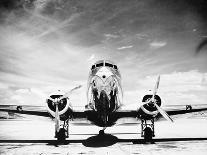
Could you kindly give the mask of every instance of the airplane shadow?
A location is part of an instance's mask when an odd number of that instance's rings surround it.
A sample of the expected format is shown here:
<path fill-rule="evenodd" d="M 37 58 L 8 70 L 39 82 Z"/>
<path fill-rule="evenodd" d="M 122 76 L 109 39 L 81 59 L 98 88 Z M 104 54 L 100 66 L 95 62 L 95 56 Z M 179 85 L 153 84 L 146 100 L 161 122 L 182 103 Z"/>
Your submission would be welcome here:
<path fill-rule="evenodd" d="M 110 134 L 104 134 L 102 135 L 98 135 L 87 138 L 82 144 L 87 147 L 105 147 L 110 146 L 118 142 L 118 138 L 117 137 Z"/>
<path fill-rule="evenodd" d="M 54 140 L 50 141 L 48 141 L 47 145 L 52 145 L 56 146 L 61 145 L 67 145 L 71 143 L 82 143 L 84 146 L 89 147 L 105 147 L 110 146 L 118 142 L 118 138 L 117 137 L 110 134 L 105 134 L 101 135 L 98 135 L 92 136 L 84 140 L 67 140 L 62 142 Z"/>
<path fill-rule="evenodd" d="M 52 145 L 57 147 L 60 145 L 67 145 L 73 143 L 82 143 L 84 146 L 89 147 L 105 147 L 113 145 L 119 142 L 130 142 L 134 144 L 150 144 L 160 142 L 164 142 L 183 141 L 196 141 L 207 140 L 207 138 L 163 138 L 153 139 L 153 141 L 151 142 L 147 142 L 143 139 L 120 139 L 110 134 L 104 134 L 102 135 L 96 135 L 88 138 L 84 140 L 65 140 L 64 142 L 60 142 L 56 140 L 0 140 L 0 143 L 39 143 L 45 143 L 48 145 Z"/>

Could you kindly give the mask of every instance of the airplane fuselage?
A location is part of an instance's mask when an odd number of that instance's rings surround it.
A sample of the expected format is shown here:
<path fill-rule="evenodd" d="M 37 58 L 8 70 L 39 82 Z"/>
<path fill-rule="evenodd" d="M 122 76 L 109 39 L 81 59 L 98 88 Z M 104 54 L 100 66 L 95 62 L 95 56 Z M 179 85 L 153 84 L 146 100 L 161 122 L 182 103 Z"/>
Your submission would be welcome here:
<path fill-rule="evenodd" d="M 97 62 L 92 66 L 89 76 L 88 83 L 88 89 L 87 93 L 88 97 L 88 103 L 87 107 L 88 111 L 92 111 L 88 118 L 91 122 L 98 126 L 105 127 L 113 125 L 116 120 L 113 120 L 113 112 L 114 114 L 118 108 L 119 110 L 122 100 L 123 94 L 121 86 L 121 76 L 118 69 L 116 65 L 115 65 L 111 62 L 106 60 L 102 60 Z"/>

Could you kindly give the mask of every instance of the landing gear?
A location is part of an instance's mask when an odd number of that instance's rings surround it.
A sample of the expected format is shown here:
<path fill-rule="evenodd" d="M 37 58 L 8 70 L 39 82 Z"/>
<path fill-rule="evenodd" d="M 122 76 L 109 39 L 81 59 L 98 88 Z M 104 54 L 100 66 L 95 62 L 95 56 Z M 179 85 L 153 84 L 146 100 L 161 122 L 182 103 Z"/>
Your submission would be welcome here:
<path fill-rule="evenodd" d="M 103 136 L 105 134 L 104 130 L 100 130 L 98 135 L 101 136 Z"/>
<path fill-rule="evenodd" d="M 144 140 L 147 142 L 151 142 L 152 141 L 153 133 L 152 129 L 150 127 L 146 127 L 144 131 Z"/>
<path fill-rule="evenodd" d="M 68 132 L 69 126 L 69 120 L 68 120 L 64 121 L 65 122 L 61 125 L 60 126 L 59 131 L 56 131 L 55 134 L 55 139 L 56 137 L 58 141 L 62 142 L 66 140 L 67 137 L 68 139 L 69 135 L 69 130 Z"/>
<path fill-rule="evenodd" d="M 66 133 L 65 135 L 66 132 L 64 128 L 60 128 L 58 132 L 56 132 L 56 136 L 54 136 L 58 139 L 56 140 L 63 142 L 61 141 L 65 141 L 66 137 Z"/>
<path fill-rule="evenodd" d="M 152 142 L 152 138 L 155 136 L 154 131 L 154 120 L 153 118 L 149 120 L 141 119 L 141 137 L 144 137 L 145 142 Z"/>
<path fill-rule="evenodd" d="M 101 131 L 100 129 L 98 136 L 104 136 L 105 134 L 105 132 L 104 132 L 106 128 L 105 126 Z"/>

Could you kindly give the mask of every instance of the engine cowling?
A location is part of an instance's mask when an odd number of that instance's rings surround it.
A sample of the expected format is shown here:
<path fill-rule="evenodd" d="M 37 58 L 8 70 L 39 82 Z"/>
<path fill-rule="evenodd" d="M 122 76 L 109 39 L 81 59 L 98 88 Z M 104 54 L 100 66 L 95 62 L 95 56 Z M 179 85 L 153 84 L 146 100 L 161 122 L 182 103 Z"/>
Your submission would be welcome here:
<path fill-rule="evenodd" d="M 140 107 L 139 112 L 139 113 L 141 117 L 142 118 L 146 119 L 150 119 L 154 117 L 159 113 L 155 105 L 151 102 L 147 103 L 146 103 Z M 161 99 L 159 95 L 155 95 L 155 101 L 158 106 L 161 106 Z M 152 97 L 152 95 L 145 95 L 142 100 L 143 103 L 149 101 Z"/>
<path fill-rule="evenodd" d="M 60 120 L 64 121 L 65 120 L 69 118 L 70 116 L 71 114 L 72 116 L 72 108 L 69 101 L 69 98 L 65 98 L 61 100 L 60 101 L 58 104 L 58 108 Z M 48 112 L 50 113 L 52 117 L 56 117 L 55 116 L 56 105 L 49 99 L 46 99 L 46 103 Z M 59 98 L 65 94 L 64 92 L 58 91 L 59 92 L 55 92 L 48 96 L 50 96 L 50 98 L 54 99 Z"/>

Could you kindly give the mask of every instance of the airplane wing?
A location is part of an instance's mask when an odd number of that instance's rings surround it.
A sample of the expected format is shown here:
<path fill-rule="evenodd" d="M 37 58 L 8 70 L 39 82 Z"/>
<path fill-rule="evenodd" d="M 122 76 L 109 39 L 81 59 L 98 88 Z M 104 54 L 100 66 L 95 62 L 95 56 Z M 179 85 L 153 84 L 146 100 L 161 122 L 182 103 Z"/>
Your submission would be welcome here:
<path fill-rule="evenodd" d="M 175 108 L 166 110 L 167 113 L 169 113 L 167 114 L 171 116 L 172 115 L 187 114 L 188 113 L 199 112 L 207 110 L 207 105 L 206 105 L 202 107 L 197 107 L 196 105 L 194 106 L 193 106 L 188 105 L 184 106 L 178 109 L 173 109 Z"/>
<path fill-rule="evenodd" d="M 39 106 L 23 105 L 0 105 L 0 111 L 5 112 L 11 113 L 24 114 L 33 115 L 37 116 L 50 117 L 50 114 L 45 110 L 43 106 Z"/>
<path fill-rule="evenodd" d="M 6 112 L 11 113 L 24 114 L 37 116 L 50 117 L 50 118 L 52 117 L 45 108 L 44 106 L 39 106 L 23 105 L 0 105 L 0 112 Z M 88 117 L 85 115 L 87 115 L 85 111 L 83 110 L 76 110 L 72 111 L 72 118 L 75 119 L 82 119 Z"/>
<path fill-rule="evenodd" d="M 43 106 L 32 106 L 24 105 L 20 106 L 14 105 L 0 105 L 0 111 L 11 113 L 23 114 L 39 116 L 47 117 L 51 117 L 51 116 Z M 189 108 L 185 108 L 188 106 L 182 106 L 172 107 L 174 106 L 164 108 L 164 109 L 168 115 L 172 116 L 173 115 L 177 115 L 190 113 L 203 111 L 207 110 L 207 105 L 199 106 L 190 106 L 188 105 Z M 119 110 L 116 112 L 112 113 L 112 115 L 111 116 L 116 120 L 123 118 L 134 118 L 139 119 L 139 111 L 137 110 Z M 87 119 L 87 115 L 93 111 L 89 111 L 77 110 L 72 112 L 72 118 L 75 119 Z M 158 119 L 162 117 L 161 114 L 159 114 L 155 117 Z"/>
<path fill-rule="evenodd" d="M 186 114 L 196 112 L 206 111 L 207 109 L 207 105 L 197 106 L 199 105 L 190 106 L 192 105 L 184 105 L 182 106 L 171 106 L 163 108 L 167 114 L 171 116 L 176 115 Z M 139 110 L 121 110 L 114 113 L 114 118 L 115 116 L 118 120 L 119 119 L 127 117 L 130 117 L 139 119 L 140 117 L 139 118 L 140 113 L 139 115 Z M 163 116 L 159 113 L 156 117 L 157 119 L 155 120 L 157 120 Z"/>

